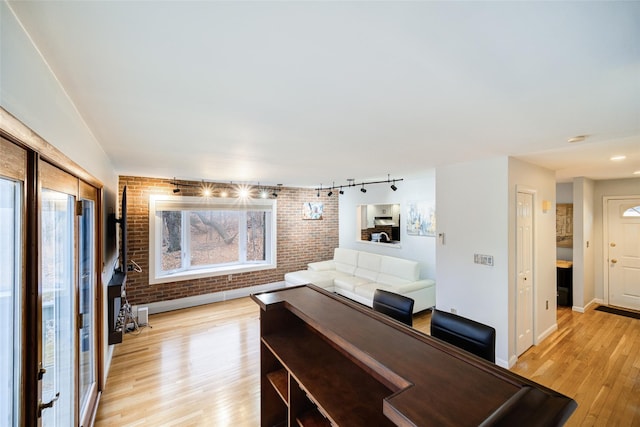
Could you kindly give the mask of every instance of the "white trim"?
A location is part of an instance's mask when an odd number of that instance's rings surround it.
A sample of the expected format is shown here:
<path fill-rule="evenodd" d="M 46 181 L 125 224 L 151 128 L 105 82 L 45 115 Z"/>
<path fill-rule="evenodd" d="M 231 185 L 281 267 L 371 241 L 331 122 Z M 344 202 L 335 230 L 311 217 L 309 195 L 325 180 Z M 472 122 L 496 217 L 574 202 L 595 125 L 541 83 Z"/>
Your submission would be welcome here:
<path fill-rule="evenodd" d="M 572 310 L 580 313 L 584 313 L 593 304 L 604 304 L 603 300 L 598 298 L 594 298 L 593 300 L 588 303 L 583 307 L 575 306 L 572 307 Z"/>
<path fill-rule="evenodd" d="M 515 356 L 511 356 L 508 361 L 503 360 L 505 359 L 496 358 L 496 360 L 495 364 L 506 369 L 509 369 L 514 366 L 517 361 L 517 357 Z"/>
<path fill-rule="evenodd" d="M 557 323 L 552 324 L 547 330 L 543 331 L 536 339 L 537 340 L 536 345 L 540 344 L 541 343 L 552 334 L 558 330 L 558 326 Z"/>
<path fill-rule="evenodd" d="M 153 314 L 192 307 L 240 298 L 248 296 L 252 294 L 283 288 L 285 287 L 285 282 L 276 282 L 272 283 L 247 287 L 188 297 L 180 298 L 176 299 L 145 304 L 149 310 L 149 314 Z"/>

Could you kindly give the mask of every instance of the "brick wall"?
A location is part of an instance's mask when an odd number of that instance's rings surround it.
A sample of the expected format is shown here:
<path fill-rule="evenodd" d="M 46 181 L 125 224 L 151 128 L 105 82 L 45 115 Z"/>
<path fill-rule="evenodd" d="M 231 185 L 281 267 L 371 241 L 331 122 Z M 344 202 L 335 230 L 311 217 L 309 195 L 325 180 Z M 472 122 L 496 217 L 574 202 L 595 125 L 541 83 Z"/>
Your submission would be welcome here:
<path fill-rule="evenodd" d="M 119 199 L 125 184 L 127 188 L 127 232 L 128 260 L 133 260 L 143 269 L 142 274 L 131 270 L 127 275 L 127 296 L 131 304 L 145 304 L 275 282 L 282 281 L 285 273 L 306 268 L 307 263 L 333 258 L 333 249 L 339 245 L 338 214 L 338 196 L 327 197 L 325 192 L 318 197 L 315 190 L 283 187 L 277 196 L 277 268 L 263 271 L 233 274 L 230 282 L 227 275 L 150 285 L 149 280 L 149 194 L 173 195 L 172 179 L 164 179 L 141 177 L 119 176 Z M 302 220 L 303 202 L 324 202 L 323 220 Z M 193 186 L 181 186 L 180 196 L 200 196 L 200 182 L 179 181 Z M 229 185 L 221 182 L 220 186 Z"/>

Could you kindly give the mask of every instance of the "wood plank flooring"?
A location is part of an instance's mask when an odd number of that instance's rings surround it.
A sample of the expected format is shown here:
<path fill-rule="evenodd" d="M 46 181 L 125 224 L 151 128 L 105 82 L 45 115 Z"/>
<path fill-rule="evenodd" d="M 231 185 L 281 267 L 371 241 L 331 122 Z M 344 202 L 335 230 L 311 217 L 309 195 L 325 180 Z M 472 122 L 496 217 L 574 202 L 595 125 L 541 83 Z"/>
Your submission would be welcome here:
<path fill-rule="evenodd" d="M 259 308 L 251 299 L 243 298 L 235 300 L 150 316 L 151 328 L 145 328 L 138 335 L 126 334 L 123 344 L 117 345 L 107 383 L 101 399 L 95 426 L 259 426 Z M 513 370 L 519 374 L 573 397 L 579 404 L 567 426 L 640 425 L 640 320 L 589 310 L 584 315 L 562 307 L 558 312 L 559 330 L 538 346 L 533 347 L 522 356 Z M 414 328 L 429 333 L 430 313 L 422 313 L 414 318 Z"/>

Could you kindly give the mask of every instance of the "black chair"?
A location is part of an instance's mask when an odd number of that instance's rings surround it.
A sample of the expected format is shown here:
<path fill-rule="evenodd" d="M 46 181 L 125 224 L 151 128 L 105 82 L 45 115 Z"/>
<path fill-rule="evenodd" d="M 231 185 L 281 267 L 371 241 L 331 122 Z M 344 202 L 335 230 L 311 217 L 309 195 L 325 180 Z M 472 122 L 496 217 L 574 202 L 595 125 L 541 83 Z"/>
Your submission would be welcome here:
<path fill-rule="evenodd" d="M 414 303 L 413 299 L 398 294 L 383 290 L 377 289 L 374 294 L 373 303 L 373 310 L 389 316 L 412 327 L 412 319 Z"/>
<path fill-rule="evenodd" d="M 494 328 L 474 321 L 454 314 L 434 309 L 432 313 L 431 322 L 431 336 L 440 339 L 485 359 L 491 362 L 495 363 L 495 337 L 496 333 Z"/>

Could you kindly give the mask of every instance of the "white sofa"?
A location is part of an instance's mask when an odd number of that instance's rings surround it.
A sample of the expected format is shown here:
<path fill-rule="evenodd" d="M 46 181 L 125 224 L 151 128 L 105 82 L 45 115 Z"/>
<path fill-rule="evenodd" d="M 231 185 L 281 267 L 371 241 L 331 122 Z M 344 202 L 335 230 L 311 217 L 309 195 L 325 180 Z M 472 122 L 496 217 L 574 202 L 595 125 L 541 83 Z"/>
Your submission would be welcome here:
<path fill-rule="evenodd" d="M 419 279 L 420 267 L 418 262 L 356 250 L 341 248 L 335 248 L 333 260 L 312 263 L 308 263 L 308 269 L 285 274 L 284 278 L 287 286 L 293 286 L 311 283 L 329 291 L 334 292 L 371 307 L 375 290 L 382 289 L 409 297 L 414 299 L 414 313 L 430 308 L 435 307 L 435 282 L 430 279 Z"/>

